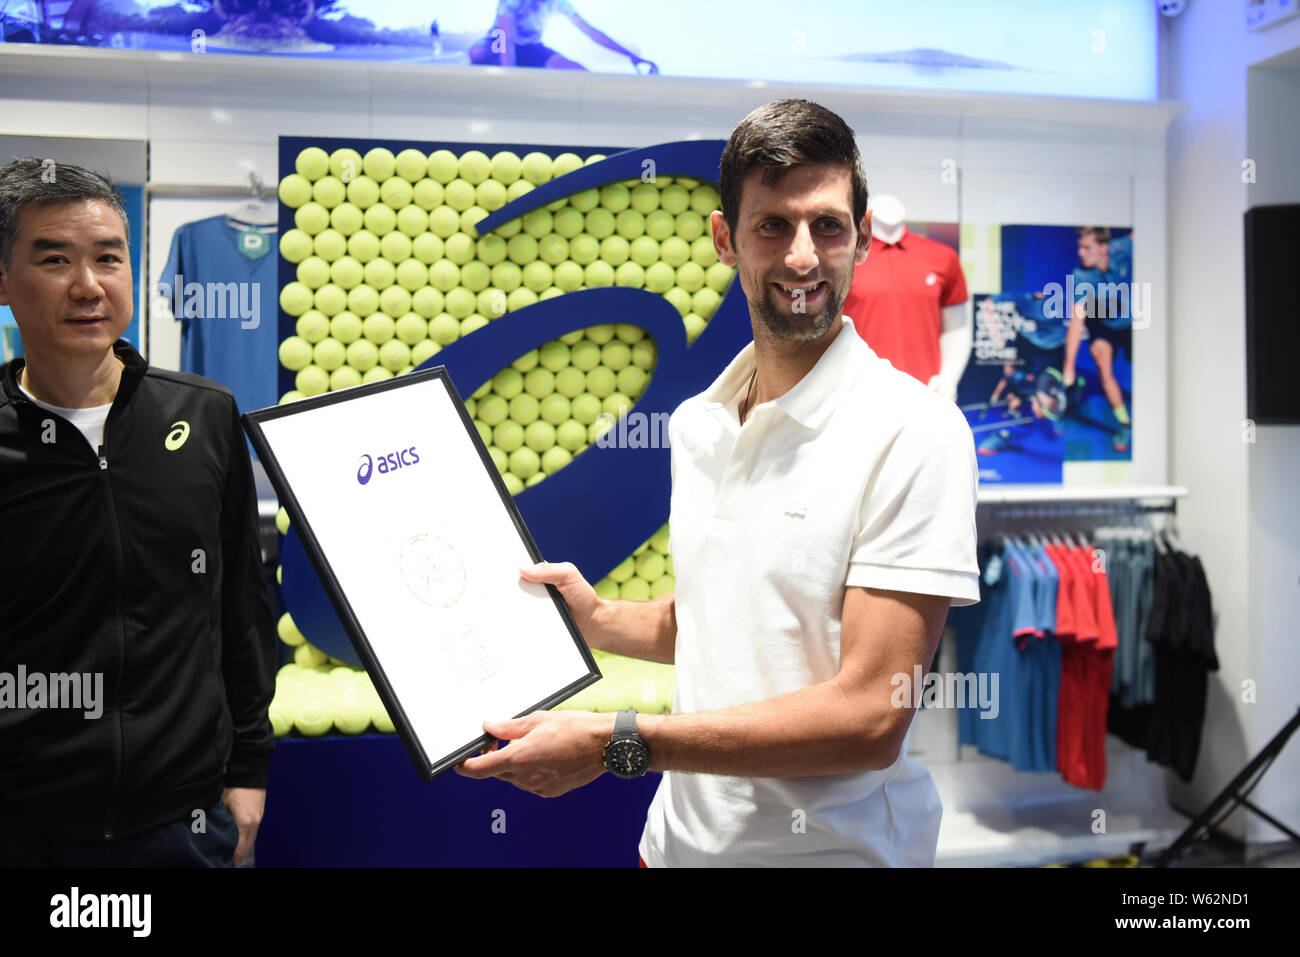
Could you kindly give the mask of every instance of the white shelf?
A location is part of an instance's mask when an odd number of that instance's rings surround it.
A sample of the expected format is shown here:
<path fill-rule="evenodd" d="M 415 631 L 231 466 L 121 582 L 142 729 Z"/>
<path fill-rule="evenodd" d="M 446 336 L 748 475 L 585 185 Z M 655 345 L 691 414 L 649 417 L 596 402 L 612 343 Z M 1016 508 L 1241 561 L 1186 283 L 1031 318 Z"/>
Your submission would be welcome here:
<path fill-rule="evenodd" d="M 1168 501 L 1188 496 L 1187 487 L 1165 485 L 1076 487 L 1056 485 L 1010 485 L 982 486 L 978 493 L 979 505 L 1073 502 L 1145 501 L 1151 500 Z"/>

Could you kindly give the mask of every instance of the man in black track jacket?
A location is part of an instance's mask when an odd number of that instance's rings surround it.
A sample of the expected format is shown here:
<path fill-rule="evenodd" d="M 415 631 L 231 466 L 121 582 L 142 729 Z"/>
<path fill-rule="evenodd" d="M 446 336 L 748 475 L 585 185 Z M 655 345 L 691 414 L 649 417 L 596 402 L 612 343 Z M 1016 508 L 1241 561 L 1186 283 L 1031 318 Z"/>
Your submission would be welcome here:
<path fill-rule="evenodd" d="M 234 399 L 226 389 L 202 377 L 153 369 L 120 337 L 132 319 L 133 295 L 125 212 L 111 183 L 88 170 L 29 159 L 0 168 L 0 303 L 12 307 L 26 353 L 6 366 L 0 379 L 0 817 L 0 865 L 221 866 L 246 859 L 261 821 L 273 735 L 267 715 L 275 668 L 274 625 L 261 569 L 253 478 Z"/>

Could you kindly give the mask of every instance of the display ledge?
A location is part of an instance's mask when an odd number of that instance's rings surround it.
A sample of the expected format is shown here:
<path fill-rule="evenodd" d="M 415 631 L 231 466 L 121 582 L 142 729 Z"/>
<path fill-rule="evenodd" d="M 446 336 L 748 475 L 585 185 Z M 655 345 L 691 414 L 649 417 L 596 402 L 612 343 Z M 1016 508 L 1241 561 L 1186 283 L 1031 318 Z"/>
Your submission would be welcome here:
<path fill-rule="evenodd" d="M 39 78 L 139 86 L 142 99 L 154 88 L 174 94 L 179 90 L 307 90 L 355 93 L 368 90 L 376 106 L 406 94 L 436 92 L 444 107 L 468 96 L 474 101 L 505 105 L 517 115 L 534 116 L 543 104 L 582 104 L 588 110 L 600 104 L 623 116 L 628 110 L 663 111 L 679 116 L 685 103 L 693 113 L 717 108 L 731 115 L 740 107 L 753 104 L 755 90 L 772 90 L 774 94 L 820 99 L 841 109 L 915 117 L 1011 120 L 1053 124 L 1089 125 L 1130 129 L 1163 130 L 1187 105 L 1170 101 L 1143 101 L 854 86 L 846 84 L 798 83 L 757 80 L 630 75 L 535 69 L 320 59 L 301 57 L 79 48 L 20 44 L 0 46 L 0 75 L 30 80 Z"/>
<path fill-rule="evenodd" d="M 1009 484 L 992 486 L 981 486 L 978 492 L 979 505 L 1073 502 L 1143 501 L 1151 500 L 1169 501 L 1185 497 L 1189 494 L 1187 487 L 1167 485 L 1129 486 L 1082 486 L 1078 487 L 1055 485 Z"/>

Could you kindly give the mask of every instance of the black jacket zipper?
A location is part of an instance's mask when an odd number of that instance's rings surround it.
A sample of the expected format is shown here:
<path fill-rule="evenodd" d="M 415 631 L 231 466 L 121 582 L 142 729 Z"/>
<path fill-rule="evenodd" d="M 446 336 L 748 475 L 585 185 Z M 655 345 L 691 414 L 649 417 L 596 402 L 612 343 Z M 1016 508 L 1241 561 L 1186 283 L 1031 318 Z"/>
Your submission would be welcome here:
<path fill-rule="evenodd" d="M 118 623 L 118 645 L 117 668 L 115 679 L 111 685 L 115 693 L 113 706 L 115 727 L 113 787 L 109 797 L 104 833 L 104 840 L 112 840 L 114 835 L 116 803 L 123 765 L 123 736 L 120 695 L 125 653 L 125 621 L 122 594 L 124 579 L 124 560 L 121 535 L 109 475 L 106 442 L 98 450 L 98 465 L 107 503 L 107 513 L 113 542 L 115 546 L 113 555 L 115 578 L 114 596 L 116 619 Z"/>

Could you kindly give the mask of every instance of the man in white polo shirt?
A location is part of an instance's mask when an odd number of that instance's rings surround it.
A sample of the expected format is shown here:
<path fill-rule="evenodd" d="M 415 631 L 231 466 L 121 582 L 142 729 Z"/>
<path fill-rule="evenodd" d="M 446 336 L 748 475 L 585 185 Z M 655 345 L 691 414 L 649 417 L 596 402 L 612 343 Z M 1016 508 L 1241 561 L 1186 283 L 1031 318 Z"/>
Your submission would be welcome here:
<path fill-rule="evenodd" d="M 571 564 L 525 568 L 523 578 L 557 585 L 589 644 L 615 653 L 676 664 L 676 693 L 672 715 L 541 713 L 484 727 L 510 745 L 467 760 L 458 770 L 471 777 L 497 776 L 544 796 L 556 796 L 610 771 L 622 778 L 662 770 L 639 850 L 647 866 L 758 865 L 933 865 L 942 806 L 928 771 L 906 755 L 913 708 L 897 704 L 896 677 L 931 664 L 949 605 L 978 601 L 975 521 L 977 465 L 970 431 L 959 409 L 874 354 L 841 311 L 855 265 L 865 260 L 870 242 L 867 190 L 852 132 L 838 115 L 806 100 L 780 100 L 753 111 L 734 131 L 722 155 L 720 178 L 722 210 L 711 214 L 715 247 L 722 262 L 735 266 L 749 305 L 754 339 L 705 392 L 682 403 L 670 420 L 672 483 L 670 522 L 677 592 L 646 603 L 601 600 Z"/>

